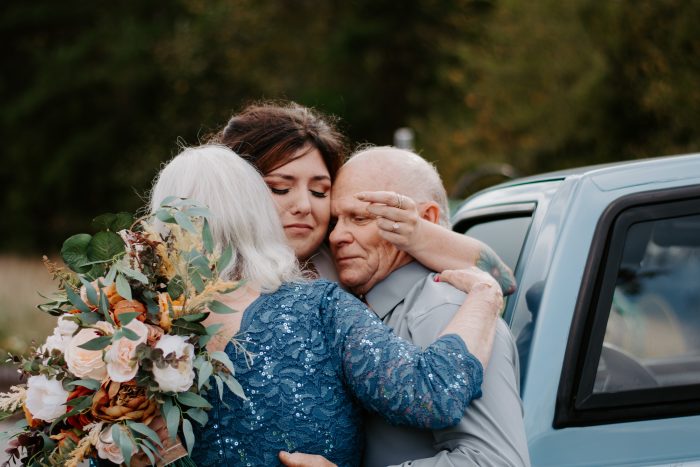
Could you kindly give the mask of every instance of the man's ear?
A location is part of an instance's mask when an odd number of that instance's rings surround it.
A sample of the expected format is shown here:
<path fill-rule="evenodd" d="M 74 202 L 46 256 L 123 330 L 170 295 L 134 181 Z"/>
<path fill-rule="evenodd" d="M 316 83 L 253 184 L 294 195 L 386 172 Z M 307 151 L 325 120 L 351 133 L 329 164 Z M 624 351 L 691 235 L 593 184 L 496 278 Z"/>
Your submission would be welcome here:
<path fill-rule="evenodd" d="M 426 220 L 432 223 L 438 224 L 440 217 L 440 209 L 437 203 L 433 202 L 427 202 L 422 204 L 419 208 L 419 214 L 421 218 Z"/>

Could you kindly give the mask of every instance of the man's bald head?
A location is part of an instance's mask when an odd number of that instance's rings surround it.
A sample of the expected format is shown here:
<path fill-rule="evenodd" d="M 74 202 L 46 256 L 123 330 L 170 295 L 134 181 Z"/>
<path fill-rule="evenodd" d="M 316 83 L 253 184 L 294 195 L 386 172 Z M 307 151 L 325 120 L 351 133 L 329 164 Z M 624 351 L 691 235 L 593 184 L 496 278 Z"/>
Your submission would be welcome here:
<path fill-rule="evenodd" d="M 449 228 L 449 214 L 446 193 L 441 178 L 434 166 L 415 153 L 405 150 L 387 146 L 367 148 L 356 153 L 344 164 L 337 177 L 336 184 L 352 180 L 353 186 L 356 192 L 365 191 L 393 191 L 410 197 L 418 203 L 434 202 L 439 206 L 440 212 L 439 224 Z"/>

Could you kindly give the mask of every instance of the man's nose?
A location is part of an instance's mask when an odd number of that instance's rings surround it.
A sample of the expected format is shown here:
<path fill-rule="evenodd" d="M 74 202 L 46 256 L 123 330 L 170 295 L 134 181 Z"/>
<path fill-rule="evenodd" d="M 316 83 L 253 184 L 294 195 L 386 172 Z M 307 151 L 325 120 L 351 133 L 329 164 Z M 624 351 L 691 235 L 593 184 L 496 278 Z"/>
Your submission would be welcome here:
<path fill-rule="evenodd" d="M 310 194 L 307 192 L 302 192 L 297 195 L 294 200 L 292 206 L 292 214 L 298 214 L 305 215 L 311 212 L 311 205 Z"/>
<path fill-rule="evenodd" d="M 331 231 L 329 235 L 329 240 L 330 244 L 336 248 L 344 244 L 351 242 L 351 236 L 349 232 L 345 227 L 343 222 L 339 219 Z"/>

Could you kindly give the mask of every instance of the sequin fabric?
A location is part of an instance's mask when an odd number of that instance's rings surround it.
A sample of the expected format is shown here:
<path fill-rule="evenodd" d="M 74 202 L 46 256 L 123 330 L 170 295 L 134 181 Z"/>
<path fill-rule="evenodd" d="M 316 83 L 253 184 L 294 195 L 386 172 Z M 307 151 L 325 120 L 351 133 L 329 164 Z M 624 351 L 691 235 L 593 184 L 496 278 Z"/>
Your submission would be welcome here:
<path fill-rule="evenodd" d="M 195 432 L 197 442 L 192 458 L 200 466 L 265 466 L 280 465 L 277 457 L 279 450 L 296 451 L 322 455 L 340 466 L 354 466 L 359 464 L 362 446 L 360 406 L 378 412 L 394 423 L 435 429 L 457 424 L 470 400 L 479 396 L 483 370 L 479 362 L 468 351 L 463 341 L 455 335 L 444 336 L 424 351 L 397 337 L 361 302 L 329 281 L 318 281 L 302 284 L 285 284 L 276 293 L 262 295 L 248 307 L 243 317 L 238 338 L 253 357 L 250 365 L 243 353 L 230 343 L 226 349 L 236 368 L 236 377 L 242 385 L 248 399 L 243 401 L 227 390 L 221 401 L 215 388 L 207 396 L 213 407 L 208 425 Z"/>

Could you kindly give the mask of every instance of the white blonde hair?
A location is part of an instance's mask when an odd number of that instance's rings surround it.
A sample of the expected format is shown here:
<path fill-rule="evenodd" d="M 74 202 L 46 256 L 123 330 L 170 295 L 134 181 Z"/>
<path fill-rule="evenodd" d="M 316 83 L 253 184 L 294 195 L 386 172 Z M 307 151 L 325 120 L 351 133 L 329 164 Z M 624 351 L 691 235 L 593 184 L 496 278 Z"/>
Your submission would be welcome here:
<path fill-rule="evenodd" d="M 162 168 L 155 181 L 150 194 L 150 212 L 157 210 L 164 199 L 170 196 L 192 199 L 208 207 L 211 212 L 210 227 L 215 243 L 222 249 L 230 245 L 233 251 L 233 259 L 230 266 L 221 275 L 230 279 L 243 279 L 258 285 L 263 292 L 274 292 L 282 283 L 300 280 L 301 274 L 293 249 L 288 245 L 277 213 L 265 182 L 256 169 L 228 148 L 220 145 L 205 145 L 186 148 Z"/>

